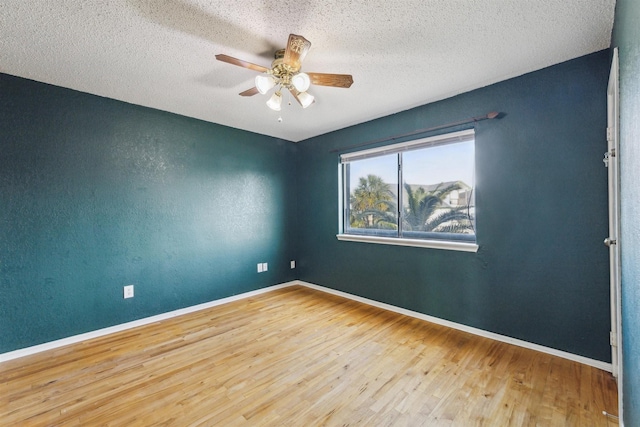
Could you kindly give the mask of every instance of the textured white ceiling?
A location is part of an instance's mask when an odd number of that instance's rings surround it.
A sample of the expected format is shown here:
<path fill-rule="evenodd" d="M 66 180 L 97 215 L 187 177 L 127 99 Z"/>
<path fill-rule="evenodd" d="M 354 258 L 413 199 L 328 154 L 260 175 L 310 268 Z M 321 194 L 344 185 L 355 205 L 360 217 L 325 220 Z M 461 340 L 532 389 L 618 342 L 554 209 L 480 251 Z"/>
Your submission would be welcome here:
<path fill-rule="evenodd" d="M 609 47 L 616 0 L 364 0 L 272 0 L 252 1 L 222 0 L 3 0 L 0 4 L 0 72 L 15 75 L 293 141 L 300 140 L 438 100 Z M 305 71 L 352 74 L 355 82 L 350 89 L 313 86 L 309 92 L 316 96 L 316 103 L 304 111 L 295 101 L 277 114 L 266 107 L 267 96 L 239 97 L 238 93 L 253 86 L 256 72 L 214 60 L 214 55 L 222 53 L 269 67 L 275 50 L 284 47 L 289 33 L 301 34 L 313 43 L 301 70 Z"/>

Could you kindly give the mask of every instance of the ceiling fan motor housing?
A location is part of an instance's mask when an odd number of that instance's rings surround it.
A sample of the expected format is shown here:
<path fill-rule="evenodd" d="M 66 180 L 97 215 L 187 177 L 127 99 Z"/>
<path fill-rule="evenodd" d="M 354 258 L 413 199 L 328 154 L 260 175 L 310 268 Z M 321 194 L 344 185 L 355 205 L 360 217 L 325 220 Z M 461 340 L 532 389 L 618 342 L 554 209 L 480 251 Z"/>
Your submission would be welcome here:
<path fill-rule="evenodd" d="M 285 49 L 281 49 L 276 51 L 274 55 L 274 59 L 270 73 L 276 77 L 281 85 L 287 88 L 291 88 L 291 79 L 299 70 L 285 63 L 284 62 Z"/>

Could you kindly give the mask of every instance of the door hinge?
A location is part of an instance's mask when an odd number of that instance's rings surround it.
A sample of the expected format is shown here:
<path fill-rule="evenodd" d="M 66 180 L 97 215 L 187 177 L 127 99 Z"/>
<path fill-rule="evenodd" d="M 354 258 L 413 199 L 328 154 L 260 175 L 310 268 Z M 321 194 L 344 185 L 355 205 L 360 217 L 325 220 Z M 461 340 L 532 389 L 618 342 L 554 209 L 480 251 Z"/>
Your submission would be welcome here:
<path fill-rule="evenodd" d="M 616 333 L 615 335 L 613 331 L 610 331 L 610 345 L 613 346 L 617 346 L 617 342 Z"/>

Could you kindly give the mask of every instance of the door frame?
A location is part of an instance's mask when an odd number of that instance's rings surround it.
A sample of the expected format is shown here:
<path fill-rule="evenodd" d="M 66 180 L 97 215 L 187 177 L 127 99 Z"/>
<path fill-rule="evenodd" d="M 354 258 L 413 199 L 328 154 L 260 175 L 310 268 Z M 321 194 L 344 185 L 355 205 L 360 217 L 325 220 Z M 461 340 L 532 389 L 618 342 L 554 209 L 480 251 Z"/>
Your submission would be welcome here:
<path fill-rule="evenodd" d="M 610 269 L 610 295 L 611 317 L 611 333 L 610 340 L 612 351 L 612 374 L 616 377 L 618 386 L 619 416 L 622 417 L 623 367 L 621 316 L 621 282 L 620 251 L 621 247 L 620 220 L 619 147 L 619 68 L 618 49 L 614 48 L 613 52 L 607 92 L 607 153 L 605 153 L 605 162 L 608 168 L 609 237 L 604 241 L 609 247 Z"/>

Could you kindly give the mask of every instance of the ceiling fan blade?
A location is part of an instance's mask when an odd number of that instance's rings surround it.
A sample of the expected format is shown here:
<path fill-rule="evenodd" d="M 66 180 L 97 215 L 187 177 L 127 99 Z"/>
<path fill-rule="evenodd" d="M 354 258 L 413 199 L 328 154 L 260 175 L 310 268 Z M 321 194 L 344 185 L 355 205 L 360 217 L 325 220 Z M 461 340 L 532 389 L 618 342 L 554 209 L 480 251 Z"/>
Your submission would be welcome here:
<path fill-rule="evenodd" d="M 299 91 L 292 87 L 288 89 L 290 92 L 299 104 L 302 105 L 302 104 L 298 96 L 300 93 Z"/>
<path fill-rule="evenodd" d="M 290 66 L 295 73 L 301 68 L 301 64 L 309 50 L 311 45 L 309 41 L 302 36 L 293 34 L 290 34 L 283 59 L 284 64 Z"/>
<path fill-rule="evenodd" d="M 310 73 L 307 73 L 310 78 L 311 83 L 315 85 L 329 86 L 334 87 L 348 88 L 353 84 L 353 79 L 351 75 L 343 74 Z"/>
<path fill-rule="evenodd" d="M 241 96 L 246 96 L 246 97 L 255 95 L 255 94 L 259 93 L 258 89 L 255 87 L 253 87 L 238 94 Z"/>
<path fill-rule="evenodd" d="M 260 72 L 265 72 L 269 70 L 268 68 L 255 64 L 235 58 L 227 55 L 221 54 L 217 54 L 219 55 L 215 55 L 216 59 L 220 61 L 246 68 Z"/>

